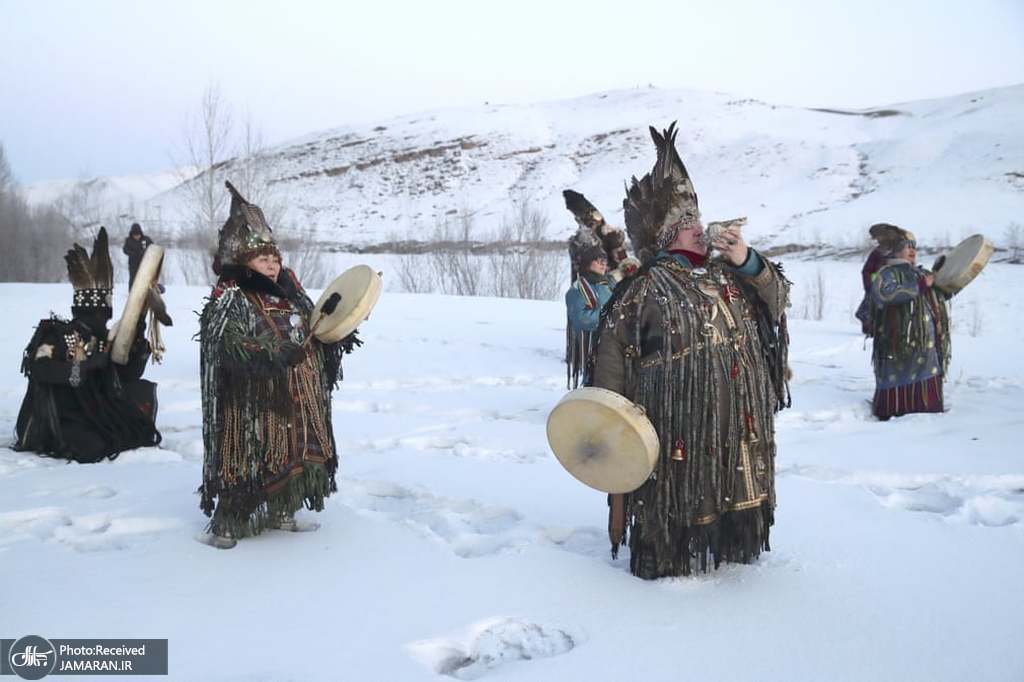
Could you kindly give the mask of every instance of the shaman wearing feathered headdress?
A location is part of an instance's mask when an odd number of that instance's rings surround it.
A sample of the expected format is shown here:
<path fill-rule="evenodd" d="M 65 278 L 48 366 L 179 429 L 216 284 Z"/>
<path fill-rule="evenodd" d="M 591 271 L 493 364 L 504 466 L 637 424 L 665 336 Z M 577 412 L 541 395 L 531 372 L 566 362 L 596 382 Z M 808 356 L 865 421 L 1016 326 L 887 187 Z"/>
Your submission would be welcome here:
<path fill-rule="evenodd" d="M 567 208 L 574 216 L 579 227 L 568 242 L 571 267 L 571 284 L 565 295 L 567 310 L 566 344 L 567 382 L 569 388 L 577 388 L 590 357 L 592 336 L 597 326 L 602 307 L 611 297 L 614 283 L 608 272 L 626 258 L 623 232 L 608 225 L 599 211 L 580 193 L 567 189 L 562 192 Z"/>
<path fill-rule="evenodd" d="M 341 376 L 341 355 L 360 343 L 354 334 L 335 344 L 325 344 L 311 335 L 310 316 L 314 306 L 292 270 L 282 267 L 280 254 L 262 209 L 246 200 L 230 183 L 225 183 L 231 195 L 230 215 L 220 231 L 216 268 L 220 277 L 200 316 L 200 363 L 203 401 L 204 461 L 201 507 L 212 519 L 206 541 L 217 548 L 233 548 L 238 538 L 259 533 L 270 528 L 301 530 L 293 515 L 302 506 L 319 511 L 336 487 L 335 476 L 338 460 L 331 422 L 330 393 Z"/>
<path fill-rule="evenodd" d="M 125 365 L 111 363 L 107 326 L 112 313 L 113 274 L 106 229 L 101 227 L 90 254 L 80 245 L 74 244 L 65 256 L 69 279 L 74 289 L 71 321 L 54 317 L 41 320 L 23 356 L 22 370 L 30 382 L 18 416 L 16 448 L 85 463 L 115 457 L 124 450 L 158 444 L 161 436 L 155 427 L 156 384 L 140 379 L 152 350 L 145 338 L 145 321 L 140 321 Z"/>
<path fill-rule="evenodd" d="M 635 275 L 621 282 L 603 311 L 597 337 L 591 385 L 616 391 L 642 407 L 659 433 L 660 452 L 653 476 L 638 489 L 624 496 L 612 495 L 609 528 L 615 553 L 628 534 L 632 573 L 643 578 L 691 574 L 725 562 L 750 562 L 766 549 L 775 503 L 774 470 L 774 414 L 787 403 L 785 316 L 789 286 L 780 269 L 745 244 L 737 222 L 725 225 L 709 245 L 699 215 L 696 192 L 675 147 L 675 124 L 662 132 L 650 129 L 657 155 L 652 171 L 639 180 L 633 179 L 624 202 L 626 225 L 634 250 L 645 263 Z M 721 253 L 717 258 L 706 257 L 710 245 Z"/>

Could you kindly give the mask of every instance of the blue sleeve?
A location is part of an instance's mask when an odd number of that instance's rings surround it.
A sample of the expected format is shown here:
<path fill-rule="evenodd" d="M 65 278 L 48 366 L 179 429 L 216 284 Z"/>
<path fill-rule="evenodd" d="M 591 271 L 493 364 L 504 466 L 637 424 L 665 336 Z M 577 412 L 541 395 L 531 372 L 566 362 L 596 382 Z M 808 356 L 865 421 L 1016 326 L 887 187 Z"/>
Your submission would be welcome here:
<path fill-rule="evenodd" d="M 916 272 L 900 267 L 888 267 L 879 271 L 872 283 L 871 296 L 876 307 L 883 307 L 887 305 L 904 303 L 917 298 L 920 294 Z"/>
<path fill-rule="evenodd" d="M 738 274 L 748 277 L 753 277 L 758 275 L 764 270 L 764 265 L 760 256 L 754 249 L 748 248 L 748 255 L 746 261 L 740 266 L 734 268 Z"/>
<path fill-rule="evenodd" d="M 569 323 L 574 330 L 591 332 L 597 329 L 600 319 L 601 308 L 611 295 L 610 289 L 604 287 L 597 290 L 599 305 L 592 309 L 586 307 L 584 295 L 573 285 L 567 292 L 565 297 Z M 608 291 L 607 296 L 603 293 L 603 289 Z"/>

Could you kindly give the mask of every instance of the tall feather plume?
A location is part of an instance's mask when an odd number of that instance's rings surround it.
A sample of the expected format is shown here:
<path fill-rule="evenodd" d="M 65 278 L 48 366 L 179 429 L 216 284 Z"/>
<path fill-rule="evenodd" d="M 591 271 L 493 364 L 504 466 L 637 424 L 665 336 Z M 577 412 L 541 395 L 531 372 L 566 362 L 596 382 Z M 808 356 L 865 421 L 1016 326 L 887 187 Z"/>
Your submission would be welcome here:
<path fill-rule="evenodd" d="M 679 155 L 675 145 L 677 133 L 676 124 L 674 120 L 660 136 L 652 126 L 650 131 L 656 147 L 657 153 L 656 163 L 652 172 L 655 186 L 661 190 L 669 189 L 676 196 L 677 202 L 691 202 L 694 208 L 698 207 L 697 196 L 688 172 Z M 669 187 L 665 188 L 666 183 Z"/>
<path fill-rule="evenodd" d="M 569 245 L 570 257 L 574 263 L 573 276 L 576 274 L 575 269 L 579 256 L 585 248 L 599 245 L 606 254 L 609 268 L 613 269 L 627 257 L 624 232 L 608 224 L 601 213 L 583 194 L 567 188 L 563 193 L 566 207 L 574 216 L 579 227 L 577 233 L 570 238 Z"/>
<path fill-rule="evenodd" d="M 71 249 L 66 252 L 65 259 L 67 266 L 69 280 L 75 290 L 84 289 L 96 288 L 91 270 L 91 265 L 89 256 L 86 250 L 78 244 L 76 242 Z"/>
<path fill-rule="evenodd" d="M 101 227 L 98 236 L 94 241 L 91 259 L 91 271 L 96 288 L 113 289 L 113 268 L 110 257 L 108 235 L 105 227 Z"/>
<path fill-rule="evenodd" d="M 604 217 L 596 207 L 582 194 L 571 189 L 567 189 L 563 191 L 566 208 L 571 212 L 579 223 L 593 230 L 597 228 L 605 223 Z"/>
<path fill-rule="evenodd" d="M 642 261 L 647 261 L 672 241 L 681 221 L 686 222 L 700 219 L 697 197 L 687 170 L 675 148 L 676 122 L 672 122 L 668 129 L 660 133 L 653 127 L 648 128 L 656 148 L 656 160 L 652 171 L 639 180 L 634 175 L 626 191 L 623 207 L 627 231 L 637 256 Z"/>

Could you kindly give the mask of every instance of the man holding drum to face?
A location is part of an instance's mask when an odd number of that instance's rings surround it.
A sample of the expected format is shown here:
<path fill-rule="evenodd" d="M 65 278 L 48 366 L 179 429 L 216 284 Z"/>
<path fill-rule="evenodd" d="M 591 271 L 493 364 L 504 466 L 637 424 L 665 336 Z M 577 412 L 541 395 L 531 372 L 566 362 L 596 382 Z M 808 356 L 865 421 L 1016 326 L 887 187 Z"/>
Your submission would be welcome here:
<path fill-rule="evenodd" d="M 359 344 L 354 333 L 336 343 L 326 344 L 311 335 L 313 305 L 292 270 L 282 267 L 280 254 L 261 210 L 248 202 L 227 182 L 232 198 L 230 217 L 221 230 L 217 258 L 219 280 L 200 315 L 200 359 L 203 405 L 204 465 L 201 508 L 212 517 L 207 543 L 223 550 L 234 546 L 240 537 L 258 534 L 267 529 L 304 530 L 293 517 L 301 507 L 322 511 L 325 498 L 336 490 L 335 475 L 338 463 L 331 423 L 330 393 L 340 376 L 342 354 Z"/>
<path fill-rule="evenodd" d="M 691 574 L 725 562 L 750 562 L 767 548 L 775 503 L 774 470 L 774 413 L 789 403 L 786 376 L 787 338 L 784 311 L 788 304 L 789 285 L 780 268 L 746 246 L 739 228 L 744 220 L 730 221 L 710 240 L 702 226 L 694 187 L 676 150 L 674 124 L 661 134 L 650 128 L 658 156 L 653 170 L 639 181 L 634 178 L 623 203 L 627 232 L 643 267 L 619 285 L 603 313 L 596 344 L 592 386 L 613 390 L 644 408 L 657 433 L 660 447 L 653 474 L 636 490 L 612 501 L 613 553 L 628 531 L 632 573 L 644 579 Z M 720 257 L 708 258 L 708 246 L 719 250 Z"/>

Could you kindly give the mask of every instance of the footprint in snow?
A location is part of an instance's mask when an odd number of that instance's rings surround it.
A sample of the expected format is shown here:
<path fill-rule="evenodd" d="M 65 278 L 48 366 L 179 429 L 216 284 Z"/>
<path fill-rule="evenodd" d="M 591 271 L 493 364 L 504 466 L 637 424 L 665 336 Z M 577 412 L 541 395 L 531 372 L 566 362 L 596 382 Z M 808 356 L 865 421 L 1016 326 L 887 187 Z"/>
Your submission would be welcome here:
<path fill-rule="evenodd" d="M 950 478 L 925 483 L 890 486 L 871 485 L 867 487 L 887 507 L 934 514 L 973 525 L 993 527 L 1007 526 L 1019 523 L 1024 519 L 1024 497 L 1015 488 L 998 485 L 986 485 Z"/>
<path fill-rule="evenodd" d="M 71 515 L 63 509 L 55 507 L 45 507 L 0 513 L 0 545 L 7 545 L 26 540 L 52 541 L 65 545 L 77 551 L 99 551 L 124 549 L 152 539 L 158 534 L 181 525 L 179 520 L 172 518 L 120 516 L 105 512 L 90 514 Z"/>
<path fill-rule="evenodd" d="M 417 491 L 392 483 L 349 480 L 341 488 L 344 502 L 359 513 L 379 515 L 412 529 L 424 536 L 444 543 L 457 555 L 464 558 L 475 558 L 497 553 L 529 543 L 521 526 L 522 518 L 514 509 L 484 505 L 472 499 L 451 499 L 437 496 L 424 491 Z"/>
<path fill-rule="evenodd" d="M 576 647 L 580 638 L 562 629 L 513 618 L 497 618 L 479 622 L 462 635 L 415 642 L 408 647 L 416 658 L 431 668 L 435 673 L 465 680 L 478 679 L 505 665 L 564 654 Z"/>

